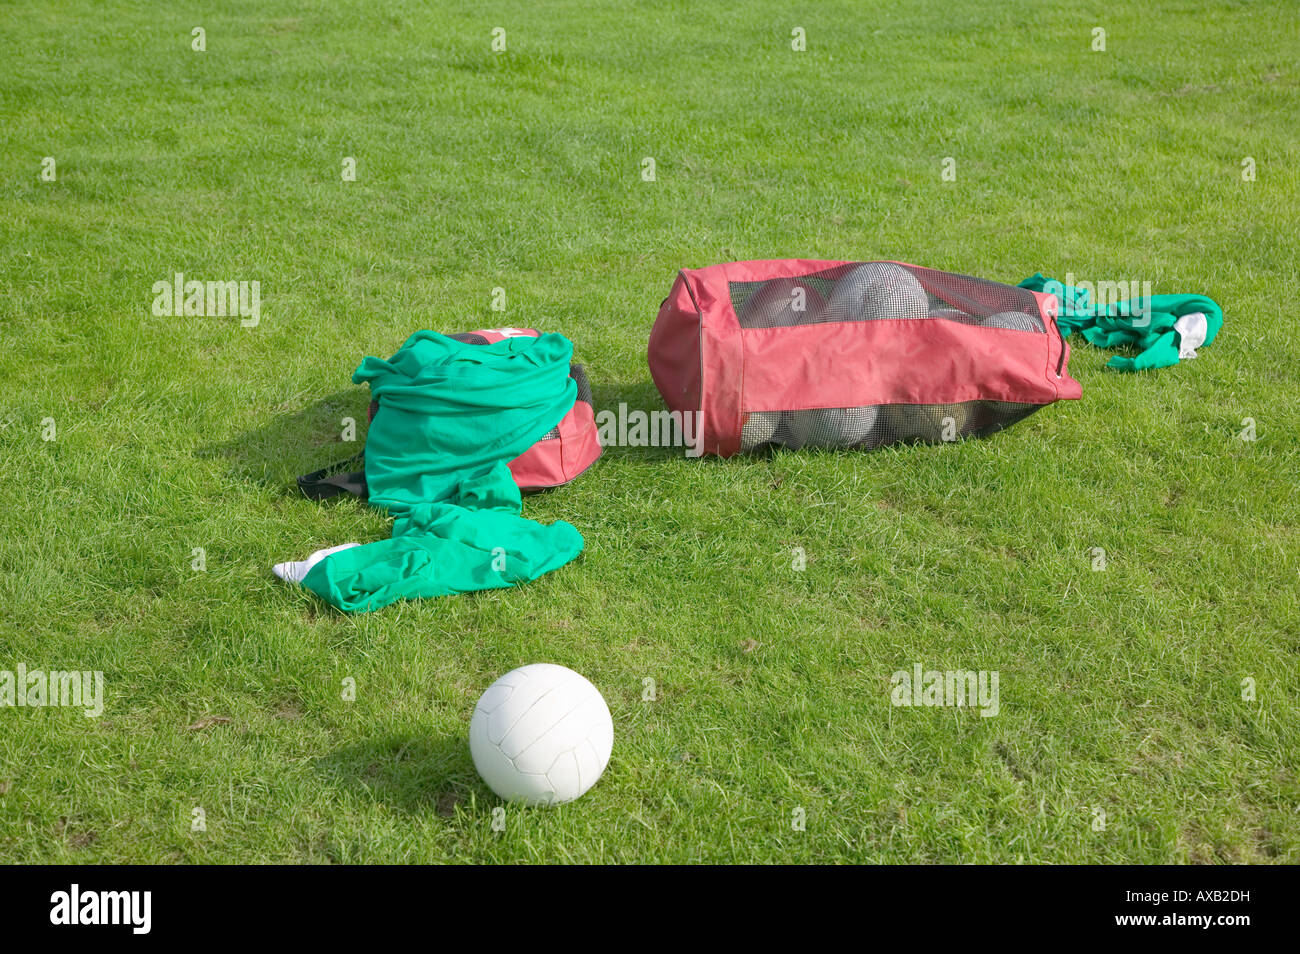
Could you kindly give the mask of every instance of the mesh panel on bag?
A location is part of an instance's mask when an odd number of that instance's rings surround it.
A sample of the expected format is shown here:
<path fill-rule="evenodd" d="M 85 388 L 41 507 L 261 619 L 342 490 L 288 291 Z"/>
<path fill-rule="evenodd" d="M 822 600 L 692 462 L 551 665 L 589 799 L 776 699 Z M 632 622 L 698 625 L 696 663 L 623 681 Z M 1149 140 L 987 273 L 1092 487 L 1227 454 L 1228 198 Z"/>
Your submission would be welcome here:
<path fill-rule="evenodd" d="M 874 405 L 854 408 L 832 408 L 779 412 L 750 412 L 742 431 L 741 451 L 751 451 L 769 444 L 783 445 L 794 449 L 809 447 L 870 449 L 900 442 L 945 443 L 973 436 L 987 436 L 1015 423 L 1040 409 L 1041 405 L 998 401 L 972 401 L 952 404 L 913 405 L 909 404 Z"/>
<path fill-rule="evenodd" d="M 836 322 L 891 320 L 946 320 L 1022 333 L 1046 334 L 1035 296 L 1026 289 L 973 277 L 887 262 L 865 262 L 840 265 L 804 275 L 763 281 L 729 283 L 729 296 L 741 328 L 770 328 Z M 873 448 L 901 442 L 939 443 L 994 433 L 1037 411 L 1041 405 L 988 401 L 973 401 L 954 404 L 913 405 L 895 404 L 788 411 L 751 411 L 741 431 L 741 450 L 746 451 L 770 444 L 798 447 Z"/>
<path fill-rule="evenodd" d="M 570 370 L 570 377 L 574 379 L 577 387 L 576 401 L 582 402 L 593 405 L 593 396 L 591 387 L 583 366 L 578 364 L 572 364 Z M 539 439 L 539 442 L 556 439 L 560 436 L 559 426 L 558 424 Z"/>
<path fill-rule="evenodd" d="M 584 367 L 579 364 L 572 364 L 569 376 L 575 380 L 577 387 L 577 395 L 576 400 L 594 406 L 592 389 Z"/>
<path fill-rule="evenodd" d="M 731 302 L 741 328 L 762 328 L 849 321 L 939 318 L 989 327 L 1040 333 L 1046 332 L 1034 296 L 1029 290 L 979 278 L 886 262 L 868 262 L 843 265 L 800 276 L 762 281 L 728 283 Z"/>

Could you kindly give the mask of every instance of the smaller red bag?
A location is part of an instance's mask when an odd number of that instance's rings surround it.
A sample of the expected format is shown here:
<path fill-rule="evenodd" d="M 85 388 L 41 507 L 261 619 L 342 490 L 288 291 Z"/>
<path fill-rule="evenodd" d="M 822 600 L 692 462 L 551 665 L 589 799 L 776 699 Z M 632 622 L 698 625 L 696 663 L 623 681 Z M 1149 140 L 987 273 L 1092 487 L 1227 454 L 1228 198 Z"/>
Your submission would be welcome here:
<path fill-rule="evenodd" d="M 1066 371 L 1069 349 L 1055 325 L 1056 298 L 1015 286 L 894 262 L 769 260 L 726 263 L 680 273 L 659 311 L 649 342 L 648 361 L 653 380 L 670 409 L 695 416 L 696 452 L 727 456 L 766 445 L 873 448 L 902 441 L 939 442 L 994 433 L 1059 399 L 1079 399 L 1082 387 Z"/>
<path fill-rule="evenodd" d="M 582 364 L 571 364 L 570 374 L 577 386 L 577 396 L 573 406 L 561 421 L 526 451 L 508 464 L 513 478 L 523 492 L 538 491 L 560 486 L 573 480 L 587 470 L 600 456 L 602 451 L 594 416 L 592 391 Z M 297 478 L 298 487 L 311 499 L 324 499 L 342 493 L 350 493 L 365 498 L 367 494 L 364 471 L 351 469 L 364 464 L 364 453 L 338 464 Z M 539 337 L 541 333 L 534 329 L 499 328 L 447 335 L 466 344 L 485 345 L 516 336 Z M 367 417 L 373 419 L 379 407 L 377 402 L 371 401 Z"/>

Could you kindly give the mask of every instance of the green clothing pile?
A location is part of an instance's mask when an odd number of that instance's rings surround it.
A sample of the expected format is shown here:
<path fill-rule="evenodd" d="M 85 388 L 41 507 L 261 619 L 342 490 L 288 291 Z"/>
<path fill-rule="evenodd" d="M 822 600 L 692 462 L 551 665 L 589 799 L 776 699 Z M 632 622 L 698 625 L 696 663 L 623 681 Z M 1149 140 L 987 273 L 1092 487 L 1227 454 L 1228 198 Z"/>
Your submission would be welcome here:
<path fill-rule="evenodd" d="M 379 407 L 366 438 L 365 473 L 370 503 L 395 517 L 391 539 L 338 550 L 313 565 L 301 583 L 339 609 L 350 612 L 374 610 L 401 599 L 420 598 L 506 586 L 536 578 L 573 560 L 585 545 L 579 530 L 563 520 L 546 526 L 521 517 L 522 497 L 507 465 L 558 424 L 576 402 L 576 384 L 569 376 L 573 345 L 563 335 L 515 336 L 487 345 L 466 344 L 427 330 L 412 335 L 388 361 L 367 356 L 353 376 L 354 383 L 367 382 Z"/>
<path fill-rule="evenodd" d="M 1092 345 L 1105 348 L 1130 347 L 1140 352 L 1135 357 L 1111 356 L 1106 366 L 1121 371 L 1154 369 L 1178 364 L 1180 357 L 1194 357 L 1196 348 L 1213 342 L 1223 322 L 1222 308 L 1210 298 L 1195 294 L 1173 294 L 1142 296 L 1105 306 L 1091 305 L 1089 289 L 1070 286 L 1037 273 L 1018 284 L 1022 287 L 1056 296 L 1060 305 L 1056 320 L 1063 338 L 1077 331 Z"/>

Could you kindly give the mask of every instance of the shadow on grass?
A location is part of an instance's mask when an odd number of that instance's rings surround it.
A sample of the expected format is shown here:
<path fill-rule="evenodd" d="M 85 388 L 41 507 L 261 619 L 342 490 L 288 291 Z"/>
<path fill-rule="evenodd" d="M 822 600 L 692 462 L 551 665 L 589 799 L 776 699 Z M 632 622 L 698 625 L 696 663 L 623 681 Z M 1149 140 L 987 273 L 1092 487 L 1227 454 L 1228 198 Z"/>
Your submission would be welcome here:
<path fill-rule="evenodd" d="M 630 383 L 621 383 L 610 385 L 593 384 L 593 408 L 599 419 L 602 412 L 609 412 L 619 421 L 635 412 L 651 415 L 667 411 L 667 406 L 647 373 L 646 379 Z M 681 446 L 624 446 L 614 442 L 605 445 L 603 455 L 604 460 L 617 459 L 628 463 L 654 465 L 667 459 L 685 457 L 685 448 Z"/>
<path fill-rule="evenodd" d="M 595 411 L 609 410 L 617 413 L 619 404 L 626 404 L 629 410 L 657 411 L 666 409 L 664 402 L 648 376 L 645 380 L 632 383 L 621 383 L 609 384 L 593 380 L 592 385 L 593 405 Z"/>
<path fill-rule="evenodd" d="M 435 813 L 444 816 L 453 815 L 456 805 L 473 794 L 479 798 L 493 798 L 478 779 L 464 734 L 457 734 L 436 738 L 415 737 L 408 734 L 391 734 L 343 748 L 317 761 L 316 769 L 330 783 L 342 789 L 411 814 Z"/>
<path fill-rule="evenodd" d="M 360 452 L 363 447 L 367 422 L 368 393 L 365 388 L 352 387 L 321 398 L 298 410 L 275 417 L 264 425 L 225 441 L 201 447 L 195 454 L 201 458 L 224 458 L 229 466 L 229 473 L 235 478 L 297 496 L 296 477 L 340 462 Z M 345 417 L 355 421 L 356 440 L 348 443 L 341 440 Z"/>

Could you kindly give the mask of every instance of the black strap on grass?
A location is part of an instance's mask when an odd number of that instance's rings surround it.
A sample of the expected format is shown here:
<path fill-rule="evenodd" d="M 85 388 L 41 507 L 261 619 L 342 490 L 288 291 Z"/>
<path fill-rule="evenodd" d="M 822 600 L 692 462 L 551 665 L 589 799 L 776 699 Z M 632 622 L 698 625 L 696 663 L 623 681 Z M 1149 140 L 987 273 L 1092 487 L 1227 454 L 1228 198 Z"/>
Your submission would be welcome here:
<path fill-rule="evenodd" d="M 369 495 L 364 472 L 364 453 L 359 453 L 353 457 L 317 471 L 297 478 L 298 487 L 309 499 L 320 500 L 327 499 L 342 493 L 349 493 L 364 499 Z M 358 470 L 350 469 L 356 467 L 362 468 Z"/>

